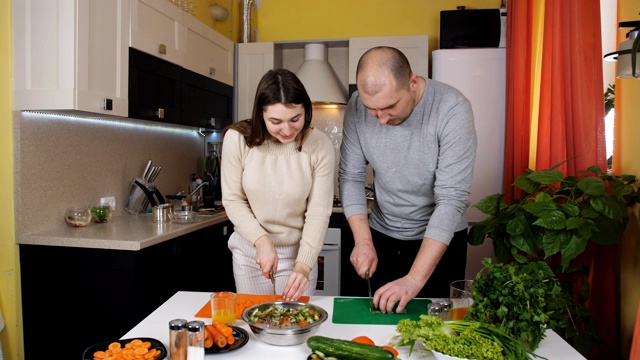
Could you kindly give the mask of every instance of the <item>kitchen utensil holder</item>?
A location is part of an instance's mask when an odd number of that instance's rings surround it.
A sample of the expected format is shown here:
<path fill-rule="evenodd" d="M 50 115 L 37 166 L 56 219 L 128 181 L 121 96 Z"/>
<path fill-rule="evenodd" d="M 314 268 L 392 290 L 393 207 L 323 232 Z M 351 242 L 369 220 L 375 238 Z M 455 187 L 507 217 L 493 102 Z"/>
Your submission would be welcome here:
<path fill-rule="evenodd" d="M 145 213 L 148 205 L 155 206 L 159 204 L 165 204 L 165 200 L 160 191 L 155 186 L 153 183 L 145 185 L 137 179 L 135 179 L 132 184 L 126 208 L 127 212 L 132 214 Z"/>

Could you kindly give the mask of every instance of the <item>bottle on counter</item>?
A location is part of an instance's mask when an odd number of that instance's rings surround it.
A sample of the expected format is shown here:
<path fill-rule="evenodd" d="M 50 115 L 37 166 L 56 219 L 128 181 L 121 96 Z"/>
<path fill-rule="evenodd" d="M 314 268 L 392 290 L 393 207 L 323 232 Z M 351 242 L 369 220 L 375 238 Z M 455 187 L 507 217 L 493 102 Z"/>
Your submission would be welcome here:
<path fill-rule="evenodd" d="M 451 312 L 452 312 L 453 305 L 452 300 L 448 299 L 443 299 L 438 301 L 439 304 L 442 305 L 442 319 L 445 320 L 452 320 Z"/>
<path fill-rule="evenodd" d="M 436 316 L 440 318 L 444 317 L 443 316 L 443 306 L 439 303 L 429 303 L 428 306 L 428 315 Z"/>
<path fill-rule="evenodd" d="M 187 339 L 188 341 L 187 332 L 187 320 L 183 319 L 174 319 L 169 322 L 169 329 L 170 333 L 169 340 L 169 348 L 170 356 L 172 360 L 187 360 Z"/>
<path fill-rule="evenodd" d="M 205 329 L 205 324 L 203 321 L 199 321 L 191 321 L 187 323 L 188 342 L 187 353 L 187 360 L 205 360 L 205 349 L 204 345 Z"/>

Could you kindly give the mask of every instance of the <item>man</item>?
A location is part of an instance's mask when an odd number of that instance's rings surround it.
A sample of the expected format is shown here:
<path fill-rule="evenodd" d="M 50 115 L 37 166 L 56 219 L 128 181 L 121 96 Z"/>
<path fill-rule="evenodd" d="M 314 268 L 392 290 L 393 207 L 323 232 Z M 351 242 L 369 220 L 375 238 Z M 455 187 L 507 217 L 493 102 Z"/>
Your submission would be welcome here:
<path fill-rule="evenodd" d="M 360 277 L 364 277 L 369 270 L 373 287 L 377 289 L 373 299 L 374 305 L 384 312 L 402 312 L 409 301 L 415 297 L 449 297 L 449 282 L 464 278 L 466 263 L 467 222 L 465 212 L 467 208 L 477 143 L 470 102 L 454 87 L 412 74 L 409 62 L 403 53 L 392 47 L 377 47 L 369 50 L 360 58 L 356 74 L 357 90 L 350 99 L 344 118 L 339 174 L 341 202 L 356 243 L 349 259 Z M 368 218 L 364 186 L 367 164 L 371 165 L 374 178 L 375 200 Z"/>

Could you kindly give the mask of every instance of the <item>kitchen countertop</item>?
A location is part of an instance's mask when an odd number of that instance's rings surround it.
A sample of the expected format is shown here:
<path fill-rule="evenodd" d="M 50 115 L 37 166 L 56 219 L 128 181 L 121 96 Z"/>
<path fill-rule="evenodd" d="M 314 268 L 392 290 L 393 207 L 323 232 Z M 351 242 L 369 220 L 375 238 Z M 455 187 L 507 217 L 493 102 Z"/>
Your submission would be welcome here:
<path fill-rule="evenodd" d="M 198 215 L 195 222 L 190 224 L 165 223 L 161 224 L 152 222 L 152 214 L 142 214 L 134 215 L 126 214 L 119 216 L 115 216 L 105 223 L 91 223 L 87 226 L 76 228 L 69 226 L 63 221 L 55 228 L 35 233 L 22 235 L 17 238 L 17 244 L 41 245 L 71 247 L 92 248 L 118 250 L 140 250 L 218 223 L 228 220 L 226 213 L 222 211 L 211 215 Z"/>
<path fill-rule="evenodd" d="M 180 318 L 194 321 L 196 312 L 209 300 L 210 293 L 204 292 L 189 292 L 179 291 L 120 339 L 126 339 L 140 337 L 150 337 L 160 340 L 168 350 L 168 324 L 170 320 Z M 205 358 L 212 359 L 218 357 L 228 360 L 237 359 L 267 359 L 280 360 L 284 359 L 305 360 L 311 352 L 305 343 L 294 346 L 273 346 L 262 342 L 258 340 L 244 321 L 238 320 L 236 325 L 245 329 L 249 334 L 249 342 L 244 346 L 234 351 L 221 354 L 207 354 Z M 334 324 L 331 320 L 333 309 L 333 296 L 312 296 L 309 302 L 321 307 L 327 311 L 330 318 L 320 326 L 316 335 L 345 339 L 351 339 L 359 335 L 369 336 L 376 344 L 384 344 L 395 331 L 395 325 L 354 325 Z M 547 330 L 546 335 L 535 353 L 550 360 L 568 360 L 585 359 L 581 355 L 552 330 Z M 426 359 L 435 359 L 431 352 L 414 352 L 408 357 L 408 347 L 402 347 L 398 349 L 400 358 L 405 360 Z M 201 319 L 206 323 L 210 323 L 210 319 Z"/>

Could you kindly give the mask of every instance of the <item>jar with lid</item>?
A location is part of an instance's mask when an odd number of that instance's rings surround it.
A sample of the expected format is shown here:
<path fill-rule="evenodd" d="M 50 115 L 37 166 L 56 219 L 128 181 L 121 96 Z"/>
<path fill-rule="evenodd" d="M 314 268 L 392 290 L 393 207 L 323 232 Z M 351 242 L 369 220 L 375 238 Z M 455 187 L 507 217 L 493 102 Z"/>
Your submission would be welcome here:
<path fill-rule="evenodd" d="M 199 321 L 195 320 L 187 323 L 188 340 L 187 355 L 187 360 L 204 360 L 205 356 L 204 338 L 205 336 L 205 324 L 203 321 Z"/>
<path fill-rule="evenodd" d="M 174 319 L 169 322 L 169 330 L 170 334 L 169 339 L 169 348 L 170 356 L 172 360 L 187 360 L 187 320 L 183 319 Z"/>
<path fill-rule="evenodd" d="M 428 306 L 428 315 L 436 316 L 440 318 L 442 318 L 443 314 L 443 307 L 441 304 L 437 303 L 429 303 Z"/>
<path fill-rule="evenodd" d="M 448 299 L 443 299 L 438 301 L 439 304 L 442 305 L 442 319 L 445 320 L 450 320 L 452 319 L 451 312 L 453 307 L 453 303 L 452 300 Z"/>

